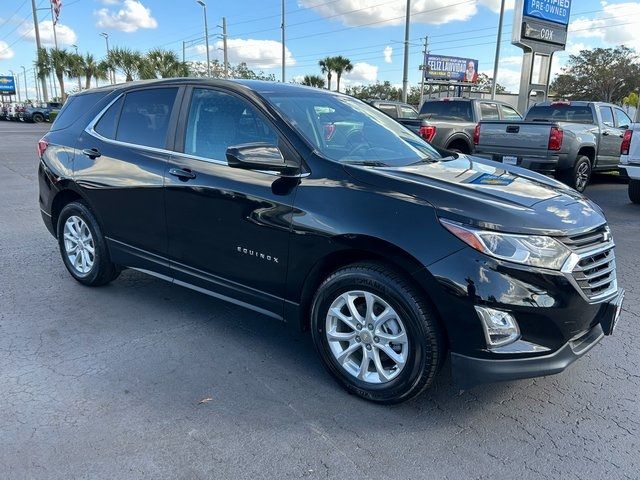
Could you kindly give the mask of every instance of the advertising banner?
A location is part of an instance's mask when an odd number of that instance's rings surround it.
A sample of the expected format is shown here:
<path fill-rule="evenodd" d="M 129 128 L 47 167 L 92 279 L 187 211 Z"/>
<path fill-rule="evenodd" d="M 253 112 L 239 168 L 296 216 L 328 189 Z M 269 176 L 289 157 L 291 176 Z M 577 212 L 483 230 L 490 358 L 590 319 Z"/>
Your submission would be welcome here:
<path fill-rule="evenodd" d="M 426 54 L 423 71 L 425 80 L 439 80 L 476 83 L 478 79 L 478 60 L 465 58 Z"/>
<path fill-rule="evenodd" d="M 0 95 L 15 95 L 16 91 L 15 82 L 13 76 L 0 76 Z"/>
<path fill-rule="evenodd" d="M 524 16 L 556 23 L 567 26 L 569 22 L 571 4 L 571 0 L 525 0 L 523 14 Z"/>

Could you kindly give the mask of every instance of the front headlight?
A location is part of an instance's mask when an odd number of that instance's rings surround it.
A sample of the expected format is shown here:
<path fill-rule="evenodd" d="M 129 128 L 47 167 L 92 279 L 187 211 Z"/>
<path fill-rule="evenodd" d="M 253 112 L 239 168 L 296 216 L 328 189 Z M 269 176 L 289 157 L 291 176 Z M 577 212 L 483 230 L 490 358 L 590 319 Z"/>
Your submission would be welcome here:
<path fill-rule="evenodd" d="M 546 236 L 511 234 L 479 229 L 441 218 L 440 223 L 451 233 L 476 250 L 499 259 L 532 266 L 556 270 L 560 270 L 572 252 L 564 245 L 553 238 Z"/>

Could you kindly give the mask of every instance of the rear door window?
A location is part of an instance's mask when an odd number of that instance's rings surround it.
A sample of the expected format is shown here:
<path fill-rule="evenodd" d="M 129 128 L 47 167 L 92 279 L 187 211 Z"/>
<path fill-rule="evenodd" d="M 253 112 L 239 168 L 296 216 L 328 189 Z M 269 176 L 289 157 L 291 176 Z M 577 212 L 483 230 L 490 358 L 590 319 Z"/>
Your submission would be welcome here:
<path fill-rule="evenodd" d="M 159 148 L 165 148 L 170 117 L 178 90 L 178 88 L 155 88 L 131 92 L 126 94 L 116 132 L 116 140 L 137 145 Z"/>
<path fill-rule="evenodd" d="M 109 139 L 115 139 L 117 129 L 118 121 L 124 100 L 124 96 L 121 96 L 118 100 L 111 105 L 99 120 L 94 127 L 95 131 L 102 136 Z"/>
<path fill-rule="evenodd" d="M 397 118 L 398 116 L 396 106 L 392 104 L 379 104 L 377 108 L 388 115 L 393 118 Z"/>
<path fill-rule="evenodd" d="M 484 103 L 480 103 L 481 120 L 499 120 L 500 118 L 497 104 L 491 103 Z"/>
<path fill-rule="evenodd" d="M 603 124 L 609 127 L 614 127 L 614 119 L 612 110 L 610 107 L 603 106 L 599 107 L 598 107 L 602 120 Z"/>
<path fill-rule="evenodd" d="M 502 118 L 505 120 L 521 120 L 522 117 L 520 116 L 516 110 L 508 106 L 502 105 L 500 105 L 500 110 L 502 114 Z"/>
<path fill-rule="evenodd" d="M 233 95 L 221 91 L 205 89 L 194 89 L 190 105 L 185 137 L 184 153 L 220 161 L 226 161 L 226 150 L 230 146 L 257 142 L 278 145 L 278 138 L 276 132 L 257 111 L 254 107 L 247 102 Z"/>
<path fill-rule="evenodd" d="M 616 118 L 616 126 L 619 128 L 629 128 L 632 122 L 629 116 L 622 110 L 618 108 L 615 108 L 614 110 Z"/>
<path fill-rule="evenodd" d="M 51 131 L 60 130 L 67 128 L 70 126 L 83 115 L 87 113 L 97 102 L 105 96 L 109 92 L 97 92 L 95 93 L 76 95 L 69 97 L 56 118 L 51 128 Z"/>
<path fill-rule="evenodd" d="M 414 109 L 410 107 L 404 106 L 400 106 L 400 118 L 411 119 L 416 119 L 418 116 L 417 112 Z"/>

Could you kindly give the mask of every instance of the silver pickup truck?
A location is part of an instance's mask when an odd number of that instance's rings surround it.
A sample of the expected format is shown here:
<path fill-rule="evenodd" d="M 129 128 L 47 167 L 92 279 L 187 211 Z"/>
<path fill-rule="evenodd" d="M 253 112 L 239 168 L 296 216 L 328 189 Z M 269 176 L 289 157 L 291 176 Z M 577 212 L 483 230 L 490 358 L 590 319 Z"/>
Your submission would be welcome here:
<path fill-rule="evenodd" d="M 623 110 L 615 105 L 598 102 L 575 101 L 573 102 L 542 102 L 531 107 L 522 122 L 487 121 L 479 122 L 474 135 L 475 151 L 476 155 L 509 164 L 520 166 L 555 176 L 580 192 L 585 190 L 593 171 L 617 171 L 620 155 L 620 149 L 624 134 L 631 124 L 631 120 Z"/>

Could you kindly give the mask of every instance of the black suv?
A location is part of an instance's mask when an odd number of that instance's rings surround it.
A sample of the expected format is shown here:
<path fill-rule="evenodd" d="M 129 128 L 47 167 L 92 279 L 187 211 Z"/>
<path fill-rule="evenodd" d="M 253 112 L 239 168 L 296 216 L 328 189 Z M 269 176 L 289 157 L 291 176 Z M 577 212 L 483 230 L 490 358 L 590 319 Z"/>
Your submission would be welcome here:
<path fill-rule="evenodd" d="M 449 354 L 455 383 L 463 389 L 482 382 L 532 377 L 560 372 L 613 330 L 619 314 L 623 295 L 616 282 L 613 241 L 601 209 L 580 194 L 535 172 L 458 154 L 441 153 L 383 113 L 358 100 L 335 92 L 278 83 L 200 79 L 173 79 L 105 87 L 71 96 L 38 147 L 40 204 L 45 225 L 57 239 L 66 269 L 82 284 L 99 287 L 115 279 L 123 268 L 133 268 L 310 330 L 323 364 L 348 390 L 375 402 L 394 403 L 413 397 L 430 384 Z"/>

